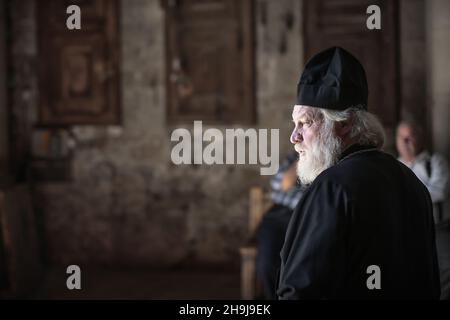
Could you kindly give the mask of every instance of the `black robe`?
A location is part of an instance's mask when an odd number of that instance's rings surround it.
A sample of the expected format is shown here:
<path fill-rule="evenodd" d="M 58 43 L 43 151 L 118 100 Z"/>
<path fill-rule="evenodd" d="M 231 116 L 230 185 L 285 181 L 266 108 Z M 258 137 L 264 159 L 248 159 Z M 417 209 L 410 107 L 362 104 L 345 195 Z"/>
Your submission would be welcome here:
<path fill-rule="evenodd" d="M 438 299 L 440 294 L 439 272 L 436 252 L 435 235 L 431 198 L 428 191 L 411 170 L 390 155 L 372 148 L 355 145 L 347 150 L 338 163 L 320 174 L 308 188 L 297 206 L 291 219 L 281 253 L 281 265 L 277 295 L 281 299 L 412 299 L 417 298 Z M 367 281 L 375 272 L 367 268 L 373 265 L 378 266 L 380 270 L 380 289 L 369 289 Z"/>

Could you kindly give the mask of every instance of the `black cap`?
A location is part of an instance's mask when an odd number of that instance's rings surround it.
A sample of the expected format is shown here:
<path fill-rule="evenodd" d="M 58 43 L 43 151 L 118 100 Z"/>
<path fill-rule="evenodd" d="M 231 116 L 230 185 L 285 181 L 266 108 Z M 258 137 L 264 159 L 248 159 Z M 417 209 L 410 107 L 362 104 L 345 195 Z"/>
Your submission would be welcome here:
<path fill-rule="evenodd" d="M 297 104 L 321 108 L 341 111 L 351 107 L 358 107 L 367 111 L 368 91 L 368 86 L 364 69 L 360 62 L 352 55 L 345 50 L 339 47 L 333 47 L 317 54 L 308 61 L 303 72 L 297 87 Z"/>

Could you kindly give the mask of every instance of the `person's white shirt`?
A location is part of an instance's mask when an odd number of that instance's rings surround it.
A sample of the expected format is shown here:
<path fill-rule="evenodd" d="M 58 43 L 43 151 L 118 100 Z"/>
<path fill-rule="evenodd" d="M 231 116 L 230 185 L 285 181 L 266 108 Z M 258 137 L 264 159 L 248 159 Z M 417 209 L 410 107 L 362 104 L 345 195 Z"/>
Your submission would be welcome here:
<path fill-rule="evenodd" d="M 431 155 L 426 151 L 422 151 L 415 159 L 412 163 L 408 163 L 401 158 L 397 158 L 412 170 L 421 181 L 427 188 L 430 194 L 433 203 L 443 202 L 446 200 L 449 180 L 449 167 L 447 161 L 442 155 L 435 153 Z"/>

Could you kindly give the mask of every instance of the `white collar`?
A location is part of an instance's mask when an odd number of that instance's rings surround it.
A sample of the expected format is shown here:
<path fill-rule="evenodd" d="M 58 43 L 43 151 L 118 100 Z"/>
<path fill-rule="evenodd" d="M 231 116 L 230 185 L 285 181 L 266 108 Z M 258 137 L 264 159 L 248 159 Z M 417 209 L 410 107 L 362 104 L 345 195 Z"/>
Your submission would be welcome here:
<path fill-rule="evenodd" d="M 429 159 L 430 159 L 430 154 L 425 150 L 423 151 L 417 155 L 411 163 L 406 162 L 403 158 L 400 157 L 397 159 L 407 166 L 411 168 L 412 167 L 417 163 L 420 163 Z"/>

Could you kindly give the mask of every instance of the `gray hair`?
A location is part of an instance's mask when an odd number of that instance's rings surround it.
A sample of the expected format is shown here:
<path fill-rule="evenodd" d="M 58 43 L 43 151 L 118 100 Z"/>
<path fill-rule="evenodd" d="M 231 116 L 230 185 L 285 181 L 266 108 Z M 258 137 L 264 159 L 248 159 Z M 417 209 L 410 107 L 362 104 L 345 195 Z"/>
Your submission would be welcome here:
<path fill-rule="evenodd" d="M 350 134 L 350 138 L 354 139 L 356 143 L 364 145 L 375 145 L 379 150 L 383 146 L 385 139 L 385 135 L 383 127 L 379 119 L 375 115 L 368 112 L 357 107 L 352 107 L 342 111 L 337 111 L 325 109 L 320 109 L 323 116 L 325 126 L 334 126 L 335 122 L 350 121 L 352 128 Z"/>

